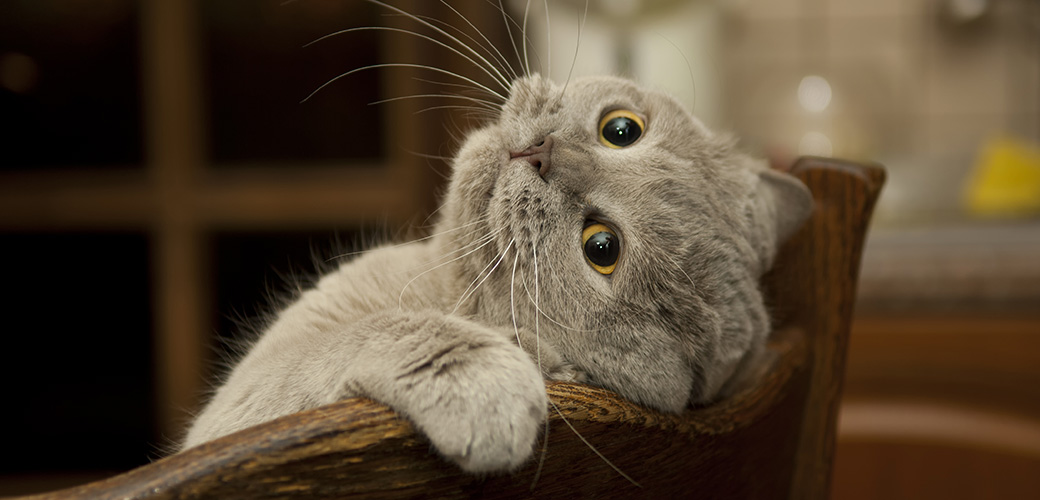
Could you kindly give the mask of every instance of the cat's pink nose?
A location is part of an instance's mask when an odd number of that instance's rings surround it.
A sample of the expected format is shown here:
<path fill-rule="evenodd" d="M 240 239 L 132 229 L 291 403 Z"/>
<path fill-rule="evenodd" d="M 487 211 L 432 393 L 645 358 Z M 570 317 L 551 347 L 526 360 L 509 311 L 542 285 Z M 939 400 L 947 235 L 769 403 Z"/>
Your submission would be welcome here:
<path fill-rule="evenodd" d="M 544 179 L 551 167 L 551 155 L 553 144 L 553 138 L 546 135 L 542 141 L 520 152 L 510 152 L 510 159 L 522 158 L 538 171 L 539 175 Z"/>

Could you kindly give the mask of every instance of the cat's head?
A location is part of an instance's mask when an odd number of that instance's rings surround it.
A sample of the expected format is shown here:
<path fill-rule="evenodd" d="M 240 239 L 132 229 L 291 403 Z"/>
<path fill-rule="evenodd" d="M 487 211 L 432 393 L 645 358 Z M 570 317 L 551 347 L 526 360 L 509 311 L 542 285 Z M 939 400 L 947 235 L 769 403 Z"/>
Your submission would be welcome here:
<path fill-rule="evenodd" d="M 750 350 L 759 345 L 771 326 L 757 283 L 769 267 L 779 244 L 796 230 L 812 210 L 811 196 L 799 181 L 737 151 L 731 139 L 712 133 L 671 97 L 616 77 L 577 78 L 564 87 L 536 75 L 517 79 L 496 121 L 470 134 L 455 159 L 441 229 L 472 225 L 451 241 L 462 257 L 458 268 L 468 282 L 492 271 L 472 300 L 483 321 L 537 335 L 597 383 L 650 406 L 672 411 L 713 398 Z"/>

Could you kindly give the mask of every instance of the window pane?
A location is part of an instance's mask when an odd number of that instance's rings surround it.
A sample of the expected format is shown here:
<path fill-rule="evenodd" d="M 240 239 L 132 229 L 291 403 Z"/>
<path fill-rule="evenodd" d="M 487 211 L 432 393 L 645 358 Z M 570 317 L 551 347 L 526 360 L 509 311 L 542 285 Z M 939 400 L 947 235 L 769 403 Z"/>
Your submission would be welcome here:
<path fill-rule="evenodd" d="M 378 59 L 378 32 L 364 31 L 340 35 L 308 47 L 304 45 L 322 36 L 350 27 L 378 25 L 378 18 L 371 3 L 334 0 L 287 2 L 280 0 L 242 1 L 238 0 L 207 0 L 199 2 L 203 28 L 203 54 L 208 80 L 212 156 L 216 165 L 291 162 L 295 160 L 358 160 L 378 158 L 381 154 L 381 107 L 367 105 L 379 99 L 380 71 L 361 71 L 329 86 L 304 103 L 299 102 L 327 81 L 349 70 L 376 63 Z"/>
<path fill-rule="evenodd" d="M 53 166 L 67 167 L 138 166 L 142 163 L 142 148 L 137 3 L 130 0 L 103 0 L 87 2 L 63 0 L 0 1 L 0 171 Z"/>
<path fill-rule="evenodd" d="M 118 471 L 145 464 L 157 455 L 159 442 L 154 424 L 153 381 L 148 243 L 146 234 L 46 233 L 0 234 L 0 256 L 4 263 L 4 288 L 0 295 L 0 313 L 9 342 L 0 352 L 0 390 L 7 402 L 0 414 L 0 428 L 18 430 L 6 434 L 0 459 L 0 471 L 4 474 L 61 470 L 92 471 Z"/>

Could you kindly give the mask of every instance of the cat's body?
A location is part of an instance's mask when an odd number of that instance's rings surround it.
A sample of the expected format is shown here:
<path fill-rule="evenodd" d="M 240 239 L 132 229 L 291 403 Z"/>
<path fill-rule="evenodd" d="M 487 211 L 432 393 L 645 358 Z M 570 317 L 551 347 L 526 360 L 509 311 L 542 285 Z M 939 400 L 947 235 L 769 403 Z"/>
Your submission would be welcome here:
<path fill-rule="evenodd" d="M 761 347 L 770 322 L 757 284 L 782 240 L 797 228 L 812 207 L 803 185 L 734 150 L 731 140 L 712 134 L 673 99 L 618 78 L 577 78 L 563 87 L 536 75 L 515 80 L 498 119 L 469 135 L 454 161 L 452 179 L 433 236 L 423 241 L 375 249 L 333 271 L 281 313 L 233 371 L 191 427 L 184 446 L 190 446 L 275 417 L 353 396 L 366 396 L 386 403 L 414 422 L 441 454 L 473 472 L 508 470 L 526 461 L 547 412 L 543 378 L 583 381 L 606 387 L 640 403 L 669 412 L 714 399 Z M 602 130 L 625 132 L 638 125 L 636 139 L 617 148 Z M 609 121 L 607 115 L 620 109 L 623 121 Z M 586 239 L 603 244 L 590 250 Z"/>

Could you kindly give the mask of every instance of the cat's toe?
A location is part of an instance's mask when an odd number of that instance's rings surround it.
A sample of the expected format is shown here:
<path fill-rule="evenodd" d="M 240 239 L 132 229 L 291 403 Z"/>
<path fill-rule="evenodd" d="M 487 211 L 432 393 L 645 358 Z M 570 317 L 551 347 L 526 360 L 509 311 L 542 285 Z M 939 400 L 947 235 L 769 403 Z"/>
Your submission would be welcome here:
<path fill-rule="evenodd" d="M 538 435 L 546 419 L 548 402 L 542 378 L 530 375 L 527 380 L 503 379 L 493 387 L 485 386 L 441 409 L 434 422 L 429 420 L 422 427 L 434 446 L 443 456 L 456 463 L 466 472 L 481 474 L 512 471 L 524 464 L 532 455 Z"/>
<path fill-rule="evenodd" d="M 544 409 L 529 408 L 526 412 L 509 422 L 498 422 L 490 421 L 476 423 L 470 430 L 470 441 L 460 452 L 445 453 L 446 457 L 458 464 L 466 472 L 482 474 L 511 471 L 520 467 L 532 456 L 535 442 L 544 419 Z"/>
<path fill-rule="evenodd" d="M 563 363 L 547 374 L 547 378 L 551 380 L 565 382 L 577 382 L 582 383 L 588 380 L 585 372 L 576 368 L 568 363 Z"/>

